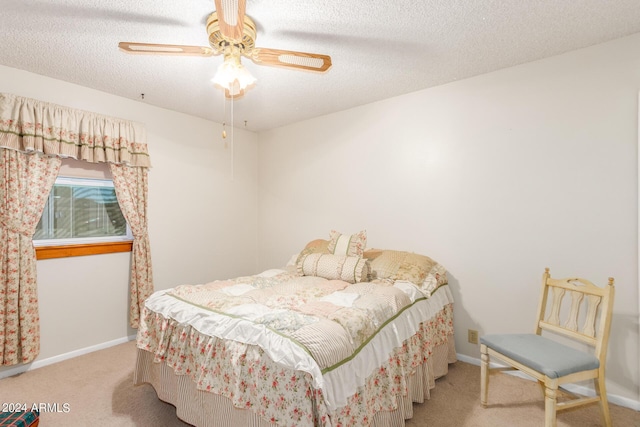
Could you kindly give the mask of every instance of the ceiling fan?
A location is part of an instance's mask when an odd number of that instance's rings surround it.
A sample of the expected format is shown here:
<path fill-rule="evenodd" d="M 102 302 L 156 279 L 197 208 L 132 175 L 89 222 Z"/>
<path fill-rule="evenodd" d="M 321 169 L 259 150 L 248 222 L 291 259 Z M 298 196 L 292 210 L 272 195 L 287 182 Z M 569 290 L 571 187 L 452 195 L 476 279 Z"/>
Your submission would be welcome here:
<path fill-rule="evenodd" d="M 214 0 L 216 9 L 207 19 L 206 26 L 210 47 L 128 42 L 119 42 L 119 48 L 127 53 L 193 56 L 203 56 L 224 55 L 224 62 L 219 67 L 213 82 L 225 89 L 225 97 L 234 98 L 242 96 L 247 88 L 255 83 L 255 79 L 242 65 L 240 61 L 241 56 L 251 59 L 255 64 L 302 70 L 321 72 L 326 72 L 332 65 L 330 56 L 310 53 L 255 47 L 255 42 L 257 34 L 255 22 L 245 13 L 246 7 L 246 0 Z"/>

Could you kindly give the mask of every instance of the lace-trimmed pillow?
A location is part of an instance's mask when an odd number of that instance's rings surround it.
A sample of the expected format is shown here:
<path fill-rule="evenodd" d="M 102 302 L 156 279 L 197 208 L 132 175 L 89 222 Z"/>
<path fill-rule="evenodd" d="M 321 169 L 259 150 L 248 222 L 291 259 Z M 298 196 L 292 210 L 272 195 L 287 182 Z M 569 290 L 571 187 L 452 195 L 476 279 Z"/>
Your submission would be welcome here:
<path fill-rule="evenodd" d="M 357 256 L 362 258 L 367 241 L 366 230 L 363 230 L 356 234 L 350 235 L 346 235 L 334 230 L 331 230 L 330 235 L 330 240 L 327 249 L 329 253 L 336 255 Z"/>
<path fill-rule="evenodd" d="M 297 266 L 298 273 L 307 276 L 316 276 L 331 280 L 341 280 L 351 283 L 356 283 L 369 280 L 369 261 L 363 258 L 352 256 L 342 256 L 330 254 L 316 253 L 311 253 L 302 256 L 298 259 Z"/>

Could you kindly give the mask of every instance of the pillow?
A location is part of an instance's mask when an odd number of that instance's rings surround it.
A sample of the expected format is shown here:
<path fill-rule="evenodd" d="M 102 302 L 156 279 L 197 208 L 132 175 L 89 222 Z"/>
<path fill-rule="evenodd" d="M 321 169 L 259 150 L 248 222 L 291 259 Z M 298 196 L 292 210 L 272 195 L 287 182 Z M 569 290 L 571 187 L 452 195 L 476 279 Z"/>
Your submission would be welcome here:
<path fill-rule="evenodd" d="M 304 249 L 309 251 L 307 252 L 311 253 L 329 253 L 328 249 L 327 249 L 330 242 L 327 240 L 321 239 L 317 239 L 312 241 L 311 241 L 306 245 Z"/>
<path fill-rule="evenodd" d="M 364 252 L 364 257 L 370 261 L 371 271 L 371 275 L 378 279 L 386 279 L 412 282 L 422 290 L 430 293 L 441 285 L 447 283 L 446 272 L 442 266 L 430 258 L 426 256 L 404 251 L 370 249 Z"/>
<path fill-rule="evenodd" d="M 369 276 L 369 261 L 363 258 L 352 256 L 342 256 L 330 254 L 318 253 L 304 254 L 298 259 L 297 266 L 298 273 L 307 276 L 316 276 L 331 280 L 342 280 L 351 283 L 355 283 L 368 280 Z"/>
<path fill-rule="evenodd" d="M 295 263 L 296 264 L 306 255 L 314 253 L 323 253 L 328 254 L 329 252 L 327 248 L 329 243 L 329 240 L 319 239 L 315 239 L 317 240 L 310 241 L 305 247 L 297 256 Z"/>
<path fill-rule="evenodd" d="M 436 264 L 427 275 L 424 281 L 420 287 L 422 290 L 426 292 L 428 296 L 440 286 L 448 283 L 446 271 L 442 265 L 436 263 Z"/>
<path fill-rule="evenodd" d="M 300 253 L 296 253 L 291 256 L 289 260 L 286 264 L 285 267 L 288 267 L 295 266 L 300 255 Z"/>
<path fill-rule="evenodd" d="M 363 230 L 356 234 L 350 235 L 345 235 L 331 229 L 330 236 L 330 240 L 327 249 L 329 253 L 336 255 L 356 256 L 361 257 L 363 255 L 367 240 L 366 230 Z"/>

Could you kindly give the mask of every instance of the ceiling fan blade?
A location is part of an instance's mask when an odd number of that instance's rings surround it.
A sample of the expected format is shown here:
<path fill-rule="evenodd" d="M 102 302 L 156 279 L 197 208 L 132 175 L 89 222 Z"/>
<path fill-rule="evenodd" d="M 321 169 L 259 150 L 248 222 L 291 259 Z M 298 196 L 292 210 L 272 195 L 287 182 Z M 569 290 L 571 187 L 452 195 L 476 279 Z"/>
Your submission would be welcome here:
<path fill-rule="evenodd" d="M 256 64 L 298 69 L 321 72 L 326 72 L 332 65 L 330 56 L 317 54 L 292 51 L 263 48 L 255 48 L 251 53 L 250 57 Z"/>
<path fill-rule="evenodd" d="M 120 42 L 118 45 L 120 49 L 128 53 L 137 54 L 175 55 L 188 56 L 211 56 L 217 54 L 210 47 L 192 46 L 181 45 L 161 44 L 138 43 L 134 42 Z"/>
<path fill-rule="evenodd" d="M 219 26 L 221 34 L 228 39 L 236 41 L 241 41 L 243 37 L 243 29 L 246 6 L 246 0 L 215 0 L 216 13 L 217 13 L 219 21 Z"/>

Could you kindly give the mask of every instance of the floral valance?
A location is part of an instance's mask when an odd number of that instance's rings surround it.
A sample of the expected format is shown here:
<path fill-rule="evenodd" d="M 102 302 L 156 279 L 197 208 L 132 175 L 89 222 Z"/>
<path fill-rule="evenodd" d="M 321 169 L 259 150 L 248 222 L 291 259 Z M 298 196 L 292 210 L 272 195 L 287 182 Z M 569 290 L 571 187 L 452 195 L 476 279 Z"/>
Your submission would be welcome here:
<path fill-rule="evenodd" d="M 129 121 L 115 118 L 4 93 L 0 93 L 0 147 L 26 152 L 38 151 L 50 156 L 67 157 L 94 163 L 103 162 L 139 167 L 151 167 L 146 141 L 146 132 L 143 125 Z"/>

